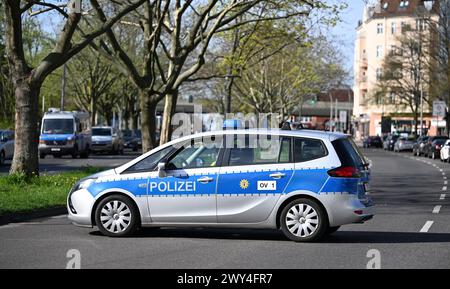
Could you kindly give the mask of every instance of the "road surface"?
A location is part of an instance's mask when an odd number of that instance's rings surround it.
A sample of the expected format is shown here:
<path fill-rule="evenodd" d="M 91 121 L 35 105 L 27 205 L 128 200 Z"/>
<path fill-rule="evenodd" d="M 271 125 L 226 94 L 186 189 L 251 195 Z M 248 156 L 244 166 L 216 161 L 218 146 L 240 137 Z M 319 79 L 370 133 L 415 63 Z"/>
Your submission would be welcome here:
<path fill-rule="evenodd" d="M 281 232 L 266 230 L 192 229 L 144 229 L 135 237 L 120 239 L 102 237 L 96 229 L 78 228 L 70 225 L 65 215 L 0 227 L 0 268 L 65 268 L 68 261 L 67 254 L 72 248 L 79 251 L 81 268 L 231 268 L 236 269 L 243 268 L 366 268 L 378 254 L 381 268 L 450 268 L 450 198 L 447 179 L 450 175 L 450 164 L 423 158 L 413 157 L 411 153 L 396 154 L 379 150 L 364 150 L 373 165 L 372 195 L 378 207 L 378 214 L 369 223 L 344 226 L 338 232 L 319 243 L 294 243 L 285 239 Z"/>

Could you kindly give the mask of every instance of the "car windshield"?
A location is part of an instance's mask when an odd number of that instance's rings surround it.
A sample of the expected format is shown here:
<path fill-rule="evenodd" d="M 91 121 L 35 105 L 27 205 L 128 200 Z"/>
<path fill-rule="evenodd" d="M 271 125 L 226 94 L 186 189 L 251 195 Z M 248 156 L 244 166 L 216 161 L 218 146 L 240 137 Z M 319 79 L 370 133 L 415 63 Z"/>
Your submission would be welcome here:
<path fill-rule="evenodd" d="M 73 119 L 45 119 L 43 125 L 42 133 L 47 134 L 73 134 L 74 132 L 74 124 Z"/>
<path fill-rule="evenodd" d="M 93 128 L 92 131 L 92 135 L 95 136 L 111 136 L 111 129 L 109 128 Z"/>

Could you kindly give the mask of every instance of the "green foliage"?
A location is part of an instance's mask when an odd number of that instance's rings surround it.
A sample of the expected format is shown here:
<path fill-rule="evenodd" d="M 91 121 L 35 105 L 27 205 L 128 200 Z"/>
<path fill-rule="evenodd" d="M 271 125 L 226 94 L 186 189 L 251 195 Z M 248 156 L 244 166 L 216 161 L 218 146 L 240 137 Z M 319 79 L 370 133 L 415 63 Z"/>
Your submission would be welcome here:
<path fill-rule="evenodd" d="M 65 206 L 68 193 L 75 182 L 84 177 L 100 171 L 100 168 L 87 167 L 81 171 L 67 172 L 55 175 L 43 175 L 39 177 L 35 175 L 28 177 L 24 174 L 15 174 L 0 177 L 0 216 L 6 214 L 22 212 L 28 212 L 41 209 Z"/>

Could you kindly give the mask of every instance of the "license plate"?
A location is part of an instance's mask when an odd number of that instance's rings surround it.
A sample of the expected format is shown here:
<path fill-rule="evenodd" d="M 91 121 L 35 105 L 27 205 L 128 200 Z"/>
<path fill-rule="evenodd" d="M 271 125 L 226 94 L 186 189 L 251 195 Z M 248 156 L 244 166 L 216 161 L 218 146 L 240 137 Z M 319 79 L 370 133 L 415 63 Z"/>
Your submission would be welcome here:
<path fill-rule="evenodd" d="M 51 151 L 55 151 L 58 152 L 62 150 L 59 148 L 52 148 Z"/>

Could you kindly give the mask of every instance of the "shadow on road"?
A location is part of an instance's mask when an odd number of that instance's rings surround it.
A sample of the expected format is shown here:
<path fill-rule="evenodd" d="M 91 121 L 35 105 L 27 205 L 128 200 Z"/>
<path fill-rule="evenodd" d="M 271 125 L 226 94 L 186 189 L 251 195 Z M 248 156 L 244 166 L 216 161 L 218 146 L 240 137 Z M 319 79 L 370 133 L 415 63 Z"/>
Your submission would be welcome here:
<path fill-rule="evenodd" d="M 143 228 L 130 238 L 182 238 L 205 239 L 243 240 L 278 241 L 290 241 L 283 235 L 281 231 L 273 230 L 224 229 L 215 229 L 197 228 L 193 229 L 179 228 L 164 228 L 160 229 L 148 228 Z M 450 234 L 446 233 L 427 233 L 405 232 L 353 231 L 339 231 L 334 234 L 323 239 L 320 243 L 324 244 L 329 243 L 381 244 L 424 243 L 450 243 Z M 90 235 L 101 236 L 100 231 L 92 231 Z"/>

